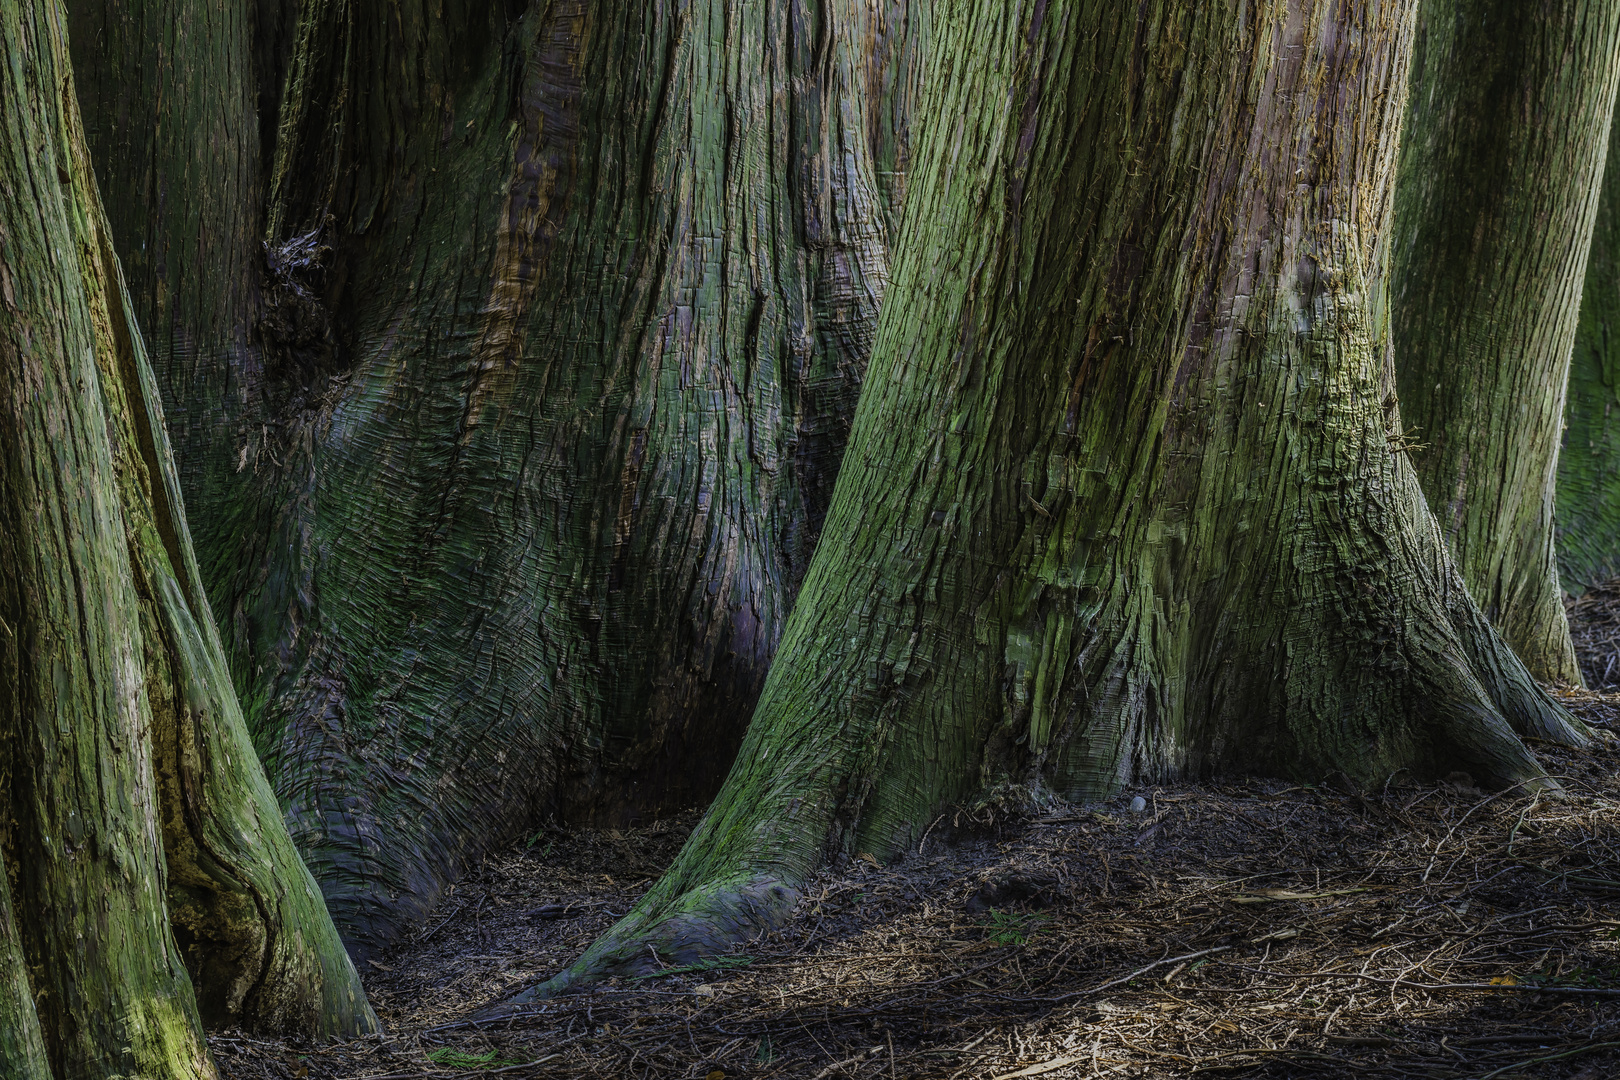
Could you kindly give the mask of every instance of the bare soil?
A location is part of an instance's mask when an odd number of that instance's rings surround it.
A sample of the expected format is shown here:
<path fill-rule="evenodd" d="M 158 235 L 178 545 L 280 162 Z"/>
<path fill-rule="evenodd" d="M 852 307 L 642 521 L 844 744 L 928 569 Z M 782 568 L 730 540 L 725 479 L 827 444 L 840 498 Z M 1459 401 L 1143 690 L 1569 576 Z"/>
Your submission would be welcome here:
<path fill-rule="evenodd" d="M 486 1027 L 470 1020 L 476 1010 L 564 967 L 654 880 L 696 821 L 694 814 L 629 831 L 549 829 L 465 878 L 416 937 L 362 972 L 386 1034 L 327 1046 L 219 1032 L 210 1043 L 227 1080 L 427 1080 L 431 1078 L 874 1078 L 1155 1077 L 1619 1077 L 1620 1065 L 1620 696 L 1570 691 L 1565 699 L 1599 734 L 1591 751 L 1536 747 L 1563 795 L 1480 791 L 1461 773 L 1444 783 L 1361 793 L 1257 779 L 1134 790 L 1104 805 L 1055 808 L 1033 817 L 987 807 L 946 817 L 905 861 L 887 868 L 864 856 L 821 874 L 791 924 L 708 969 L 612 983 Z M 1605 604 L 1571 611 L 1591 685 L 1620 645 L 1620 585 Z"/>

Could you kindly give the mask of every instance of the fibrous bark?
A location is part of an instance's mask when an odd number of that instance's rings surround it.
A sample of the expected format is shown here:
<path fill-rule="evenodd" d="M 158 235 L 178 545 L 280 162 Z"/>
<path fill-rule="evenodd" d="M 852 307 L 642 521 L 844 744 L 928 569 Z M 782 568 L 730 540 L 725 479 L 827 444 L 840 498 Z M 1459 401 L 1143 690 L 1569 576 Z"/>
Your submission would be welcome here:
<path fill-rule="evenodd" d="M 1563 443 L 1557 464 L 1557 555 L 1561 584 L 1566 591 L 1577 593 L 1620 576 L 1620 159 L 1620 146 L 1612 133 L 1581 300 L 1581 310 L 1569 372 Z"/>
<path fill-rule="evenodd" d="M 182 455 L 202 563 L 253 733 L 294 833 L 351 944 L 369 950 L 427 911 L 470 858 L 548 815 L 619 820 L 693 804 L 718 788 L 757 694 L 827 505 L 887 279 L 887 240 L 904 193 L 910 96 L 927 21 L 910 3 L 691 1 L 653 6 L 554 0 L 522 5 L 316 0 L 301 7 L 272 140 L 207 122 L 148 151 L 150 189 L 182 191 L 193 156 L 212 163 L 232 137 L 238 163 L 269 141 L 271 161 L 206 167 L 232 184 L 263 183 L 263 261 L 245 255 L 237 194 L 219 195 L 212 225 L 115 213 L 122 245 L 155 244 L 134 293 L 155 311 L 156 358 Z M 135 144 L 110 98 L 91 123 L 115 145 Z M 244 102 L 261 78 L 241 74 L 224 98 Z M 201 77 L 175 84 L 169 101 L 201 94 Z M 212 118 L 227 106 L 197 101 L 182 111 Z"/>
<path fill-rule="evenodd" d="M 198 576 L 157 398 L 106 224 L 83 139 L 58 3 L 0 4 L 5 86 L 0 95 L 0 503 L 0 766 L 0 837 L 9 879 L 10 914 L 48 1067 L 55 1076 L 212 1076 L 198 1018 L 315 1035 L 374 1030 L 375 1021 L 312 879 L 298 859 L 247 736 Z M 27 1041 L 27 1008 L 2 1039 Z"/>
<path fill-rule="evenodd" d="M 1567 0 L 1529 5 L 1507 0 L 1431 0 L 1422 6 L 1396 204 L 1392 309 L 1399 393 L 1421 483 L 1470 591 L 1495 626 L 1539 679 L 1581 684 L 1564 612 L 1554 554 L 1554 490 L 1566 386 L 1620 66 L 1620 6 L 1605 0 Z"/>
<path fill-rule="evenodd" d="M 1413 2 L 1286 0 L 1244 5 L 1155 0 L 1139 5 L 952 0 L 937 24 L 901 236 L 867 381 L 822 540 L 731 775 L 668 874 L 576 967 L 519 999 L 549 994 L 595 976 L 688 961 L 784 917 L 808 872 L 831 850 L 893 858 L 916 846 L 944 806 L 996 787 L 1093 799 L 1125 783 L 1240 770 L 1383 786 L 1393 778 L 1463 771 L 1490 785 L 1543 782 L 1517 732 L 1579 743 L 1583 729 L 1536 685 L 1467 595 L 1402 447 L 1387 328 L 1386 274 L 1395 165 L 1414 14 Z"/>

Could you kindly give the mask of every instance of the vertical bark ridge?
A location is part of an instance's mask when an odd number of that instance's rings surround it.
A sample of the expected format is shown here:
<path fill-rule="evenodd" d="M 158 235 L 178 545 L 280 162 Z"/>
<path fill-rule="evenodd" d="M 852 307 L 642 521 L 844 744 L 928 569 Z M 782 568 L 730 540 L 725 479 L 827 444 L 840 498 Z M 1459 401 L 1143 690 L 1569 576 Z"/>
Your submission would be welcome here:
<path fill-rule="evenodd" d="M 1395 223 L 1393 325 L 1402 412 L 1409 424 L 1419 476 L 1469 588 L 1491 621 L 1539 679 L 1581 684 L 1565 619 L 1554 553 L 1554 491 L 1571 352 L 1576 333 L 1620 65 L 1620 9 L 1611 3 L 1570 0 L 1531 7 L 1494 0 L 1440 0 L 1421 10 Z"/>
<path fill-rule="evenodd" d="M 1516 731 L 1579 743 L 1583 729 L 1535 684 L 1470 601 L 1399 442 L 1385 287 L 1395 167 L 1415 4 L 1287 0 L 1238 7 L 1165 0 L 1130 6 L 959 0 L 939 13 L 904 224 L 870 370 L 825 530 L 732 774 L 670 871 L 576 966 L 516 999 L 528 1001 L 603 975 L 689 961 L 782 919 L 808 872 L 830 852 L 902 857 L 946 805 L 997 790 L 1095 799 L 1125 782 L 1243 770 L 1380 785 L 1402 771 L 1431 776 L 1462 767 L 1489 783 L 1543 783 Z"/>

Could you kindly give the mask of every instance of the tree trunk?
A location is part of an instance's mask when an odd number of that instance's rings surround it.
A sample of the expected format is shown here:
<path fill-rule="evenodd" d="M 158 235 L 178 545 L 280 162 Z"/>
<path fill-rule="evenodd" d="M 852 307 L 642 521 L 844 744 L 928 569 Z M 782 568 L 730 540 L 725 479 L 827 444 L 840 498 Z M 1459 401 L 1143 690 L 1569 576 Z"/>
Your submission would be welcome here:
<path fill-rule="evenodd" d="M 1533 682 L 1466 594 L 1402 448 L 1384 311 L 1390 214 L 1414 3 L 1287 0 L 1247 5 L 1155 0 L 1136 6 L 953 0 L 940 17 L 892 287 L 827 525 L 732 774 L 666 877 L 574 967 L 525 999 L 601 975 L 687 961 L 784 917 L 806 876 L 829 850 L 896 858 L 916 847 L 946 805 L 1004 787 L 1031 797 L 1099 798 L 1125 784 L 1242 770 L 1372 785 L 1463 770 L 1492 785 L 1544 782 L 1516 732 L 1580 743 L 1582 728 Z"/>
<path fill-rule="evenodd" d="M 111 244 L 82 135 L 59 4 L 0 4 L 7 81 L 0 96 L 0 394 L 0 512 L 4 523 L 0 568 L 0 739 L 4 739 L 4 843 L 14 925 L 44 1050 L 57 1076 L 212 1076 L 198 1018 L 320 1035 L 375 1030 L 374 1018 L 312 880 L 297 857 L 247 736 L 200 585 L 157 398 Z M 26 1007 L 5 1041 L 28 1040 Z"/>
<path fill-rule="evenodd" d="M 718 788 L 752 707 L 826 508 L 887 279 L 887 237 L 904 191 L 910 91 L 927 26 L 908 3 L 691 1 L 650 6 L 551 0 L 520 6 L 315 0 L 301 7 L 266 187 L 263 264 L 250 259 L 234 191 L 204 206 L 214 226 L 168 217 L 148 226 L 132 200 L 119 231 L 126 249 L 150 241 L 143 295 L 163 328 L 157 357 L 176 420 L 203 565 L 254 736 L 297 839 L 353 947 L 370 950 L 425 913 L 471 858 L 549 815 L 619 821 L 695 804 Z M 149 154 L 152 190 L 183 191 L 192 158 L 208 161 L 217 131 L 237 138 L 236 161 L 204 170 L 250 187 L 251 128 L 187 122 Z M 204 77 L 144 105 L 210 118 Z M 107 99 L 96 111 L 113 146 L 142 128 Z"/>
<path fill-rule="evenodd" d="M 259 295 L 264 202 L 279 99 L 299 0 L 67 0 L 71 50 L 87 138 L 134 312 L 148 343 L 205 578 L 211 590 L 218 575 L 218 540 L 221 496 L 235 484 L 240 433 L 229 425 L 210 425 L 192 402 L 221 400 L 239 403 L 249 397 L 248 377 L 231 359 L 252 355 Z M 229 607 L 215 605 L 230 645 Z"/>
<path fill-rule="evenodd" d="M 1392 309 L 1399 392 L 1410 435 L 1420 480 L 1470 592 L 1537 678 L 1580 686 L 1555 565 L 1553 497 L 1567 377 L 1620 67 L 1620 6 L 1606 0 L 1561 0 L 1531 5 L 1505 0 L 1427 0 L 1421 11 L 1397 193 Z"/>
<path fill-rule="evenodd" d="M 1575 593 L 1620 576 L 1620 159 L 1620 146 L 1612 131 L 1581 301 L 1581 311 L 1569 373 L 1563 446 L 1557 463 L 1557 555 L 1562 588 Z"/>
<path fill-rule="evenodd" d="M 10 900 L 9 869 L 0 864 L 0 1073 L 12 1080 L 50 1080 L 51 1072 L 37 1013 L 25 955 Z"/>

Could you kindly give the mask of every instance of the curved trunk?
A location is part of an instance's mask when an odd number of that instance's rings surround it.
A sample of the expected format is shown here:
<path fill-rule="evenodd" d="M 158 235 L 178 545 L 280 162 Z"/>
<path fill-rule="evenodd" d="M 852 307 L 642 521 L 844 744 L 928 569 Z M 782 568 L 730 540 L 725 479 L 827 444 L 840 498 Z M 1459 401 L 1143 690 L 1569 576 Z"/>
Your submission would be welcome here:
<path fill-rule="evenodd" d="M 1433 0 L 1422 7 L 1397 197 L 1392 288 L 1394 342 L 1402 413 L 1413 432 L 1415 466 L 1457 564 L 1480 607 L 1538 678 L 1580 686 L 1555 565 L 1553 499 L 1567 380 L 1620 66 L 1620 7 L 1605 0 L 1564 0 L 1531 6 L 1508 0 Z"/>
<path fill-rule="evenodd" d="M 157 398 L 112 248 L 81 131 L 58 5 L 3 6 L 7 84 L 0 109 L 8 157 L 0 160 L 0 404 L 6 454 L 0 466 L 4 545 L 0 555 L 0 671 L 12 673 L 0 688 L 0 735 L 6 743 L 4 837 L 16 924 L 47 1053 L 57 1076 L 212 1075 L 197 1017 L 321 1035 L 373 1030 L 376 1022 L 312 880 L 298 858 L 248 740 L 197 574 Z"/>
<path fill-rule="evenodd" d="M 1562 587 L 1573 593 L 1620 577 L 1620 144 L 1611 135 L 1582 296 L 1580 317 L 1570 367 L 1562 449 L 1557 463 L 1557 556 Z"/>
<path fill-rule="evenodd" d="M 580 963 L 527 998 L 603 974 L 692 959 L 784 916 L 805 877 L 828 850 L 896 858 L 917 844 L 945 805 L 1000 786 L 1085 800 L 1135 782 L 1240 770 L 1384 786 L 1395 774 L 1465 771 L 1488 783 L 1538 783 L 1539 768 L 1514 731 L 1581 742 L 1581 726 L 1539 689 L 1468 598 L 1401 448 L 1386 327 L 1384 267 L 1414 3 L 1299 0 L 1233 5 L 1154 0 L 1140 6 L 955 0 L 940 21 L 894 277 L 829 521 L 732 774 L 670 871 Z"/>
<path fill-rule="evenodd" d="M 522 6 L 319 0 L 301 6 L 265 191 L 263 264 L 255 264 L 229 192 L 196 222 L 154 223 L 146 295 L 163 327 L 157 356 L 176 421 L 203 565 L 256 742 L 297 839 L 352 945 L 370 949 L 425 913 L 469 859 L 549 814 L 619 820 L 693 804 L 716 790 L 740 738 L 825 511 L 887 278 L 887 232 L 903 193 L 910 89 L 927 22 L 908 3 L 695 1 L 651 6 L 556 0 Z M 163 140 L 149 156 L 155 189 L 184 185 L 191 157 Z M 242 164 L 207 170 L 248 187 L 251 136 L 225 129 Z M 149 235 L 133 202 L 124 212 L 126 248 Z M 207 123 L 186 129 L 203 157 L 216 142 Z M 101 109 L 109 131 L 124 123 L 110 99 Z"/>

